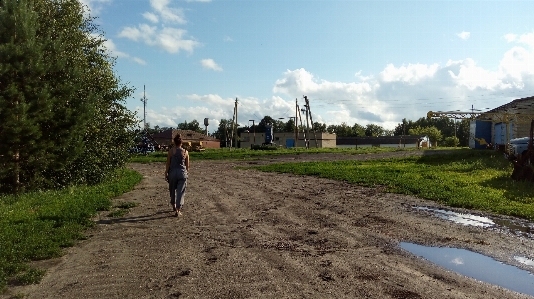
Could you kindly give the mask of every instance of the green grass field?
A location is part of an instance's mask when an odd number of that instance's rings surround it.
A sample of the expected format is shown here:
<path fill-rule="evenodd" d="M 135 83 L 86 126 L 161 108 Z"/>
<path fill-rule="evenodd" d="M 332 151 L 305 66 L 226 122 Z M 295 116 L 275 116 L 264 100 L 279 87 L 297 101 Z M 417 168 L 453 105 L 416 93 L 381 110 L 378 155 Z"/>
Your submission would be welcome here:
<path fill-rule="evenodd" d="M 534 184 L 530 182 L 519 182 L 511 179 L 512 165 L 499 153 L 494 151 L 476 150 L 465 149 L 456 151 L 452 154 L 417 157 L 363 161 L 308 162 L 304 163 L 280 163 L 258 167 L 262 171 L 289 173 L 318 176 L 371 187 L 379 185 L 386 186 L 388 192 L 414 195 L 419 197 L 436 201 L 454 207 L 458 207 L 488 211 L 505 215 L 511 215 L 534 220 Z"/>
<path fill-rule="evenodd" d="M 77 240 L 84 239 L 83 231 L 95 223 L 89 219 L 99 211 L 115 210 L 112 212 L 121 213 L 134 205 L 133 203 L 125 203 L 113 208 L 110 199 L 130 190 L 141 180 L 142 176 L 134 171 L 122 169 L 116 172 L 115 177 L 108 182 L 97 186 L 77 186 L 58 191 L 35 192 L 23 194 L 19 196 L 0 196 L 0 293 L 5 290 L 8 280 L 13 280 L 18 283 L 25 284 L 38 282 L 44 274 L 43 270 L 30 267 L 29 261 L 47 259 L 60 256 L 64 247 L 72 246 Z"/>

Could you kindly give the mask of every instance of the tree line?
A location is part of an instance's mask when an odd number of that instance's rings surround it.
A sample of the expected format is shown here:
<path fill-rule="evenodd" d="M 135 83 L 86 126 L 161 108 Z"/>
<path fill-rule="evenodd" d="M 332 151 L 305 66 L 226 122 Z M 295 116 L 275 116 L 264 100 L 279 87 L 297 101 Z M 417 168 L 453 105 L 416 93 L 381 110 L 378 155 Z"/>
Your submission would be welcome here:
<path fill-rule="evenodd" d="M 298 124 L 299 133 L 308 130 L 318 132 L 335 134 L 340 137 L 387 136 L 412 135 L 427 135 L 433 144 L 440 144 L 446 146 L 468 146 L 470 124 L 468 120 L 464 120 L 456 121 L 452 119 L 440 118 L 436 119 L 423 117 L 415 121 L 404 119 L 392 130 L 385 129 L 381 126 L 374 124 L 368 124 L 364 126 L 357 123 L 350 125 L 344 122 L 338 125 L 327 125 L 323 123 L 315 122 L 308 128 L 304 125 Z M 269 116 L 265 116 L 257 123 L 249 123 L 245 126 L 238 126 L 237 131 L 238 135 L 248 132 L 265 132 L 268 123 L 273 127 L 273 133 L 295 132 L 295 123 L 293 119 L 286 121 L 275 119 Z M 226 141 L 232 139 L 232 119 L 221 119 L 217 129 L 211 136 L 220 140 L 223 147 L 226 143 Z M 198 120 L 194 120 L 190 122 L 185 121 L 177 125 L 176 129 L 186 130 L 192 130 L 201 133 L 205 133 L 205 129 L 200 127 Z M 147 131 L 151 134 L 157 133 L 169 129 L 175 129 L 171 127 L 162 127 L 156 126 L 152 129 L 148 124 Z"/>
<path fill-rule="evenodd" d="M 124 101 L 132 94 L 133 89 L 122 84 L 113 71 L 114 59 L 110 57 L 104 46 L 105 39 L 83 5 L 78 0 L 0 0 L 0 120 L 0 192 L 16 193 L 40 189 L 59 188 L 75 184 L 94 184 L 102 181 L 114 173 L 116 168 L 123 166 L 129 158 L 127 149 L 132 146 L 135 135 L 133 128 L 138 125 L 135 114 L 125 108 Z"/>

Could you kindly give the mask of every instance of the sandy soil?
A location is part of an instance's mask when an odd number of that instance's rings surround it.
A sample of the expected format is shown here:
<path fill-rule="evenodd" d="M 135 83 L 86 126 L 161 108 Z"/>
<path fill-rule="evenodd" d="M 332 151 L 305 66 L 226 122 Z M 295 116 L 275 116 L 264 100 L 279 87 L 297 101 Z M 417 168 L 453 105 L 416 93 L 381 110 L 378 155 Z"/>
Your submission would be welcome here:
<path fill-rule="evenodd" d="M 104 212 L 95 219 L 97 225 L 88 231 L 88 239 L 67 250 L 63 257 L 39 263 L 49 271 L 39 285 L 11 287 L 5 296 L 24 295 L 28 298 L 532 298 L 447 271 L 399 248 L 398 242 L 413 242 L 418 244 L 466 248 L 511 264 L 518 264 L 511 257 L 515 254 L 534 259 L 534 241 L 505 234 L 501 232 L 456 224 L 418 211 L 413 206 L 439 206 L 435 203 L 412 197 L 385 193 L 379 188 L 366 188 L 332 180 L 283 174 L 264 173 L 239 167 L 282 161 L 299 161 L 345 159 L 365 159 L 396 155 L 419 154 L 401 152 L 373 155 L 343 156 L 327 154 L 288 156 L 256 161 L 220 162 L 193 160 L 183 217 L 172 217 L 162 163 L 132 164 L 132 168 L 143 174 L 144 179 L 133 191 L 116 198 L 115 202 L 136 202 L 140 204 L 124 217 L 111 219 Z"/>

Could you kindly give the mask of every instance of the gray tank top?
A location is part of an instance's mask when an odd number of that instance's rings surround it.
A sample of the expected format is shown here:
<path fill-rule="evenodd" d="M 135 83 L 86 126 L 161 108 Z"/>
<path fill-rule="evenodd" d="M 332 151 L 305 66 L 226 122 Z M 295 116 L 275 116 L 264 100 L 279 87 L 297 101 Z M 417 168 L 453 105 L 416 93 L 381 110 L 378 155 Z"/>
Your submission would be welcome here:
<path fill-rule="evenodd" d="M 178 147 L 177 149 L 176 147 L 176 151 L 171 157 L 170 167 L 170 171 L 177 170 L 181 170 L 185 172 L 186 171 L 185 158 L 185 154 L 186 150 L 182 148 Z"/>

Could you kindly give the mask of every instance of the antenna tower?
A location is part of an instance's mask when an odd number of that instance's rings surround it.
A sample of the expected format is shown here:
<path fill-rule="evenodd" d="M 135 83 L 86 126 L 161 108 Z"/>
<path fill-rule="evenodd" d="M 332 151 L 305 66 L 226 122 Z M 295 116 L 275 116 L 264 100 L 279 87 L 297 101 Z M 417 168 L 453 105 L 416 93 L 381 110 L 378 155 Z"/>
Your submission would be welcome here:
<path fill-rule="evenodd" d="M 146 108 L 147 100 L 148 100 L 145 95 L 145 86 L 144 84 L 144 89 L 143 98 L 141 99 L 141 103 L 142 101 L 144 105 L 143 112 L 143 117 L 144 115 L 143 122 L 143 130 L 146 130 Z"/>

